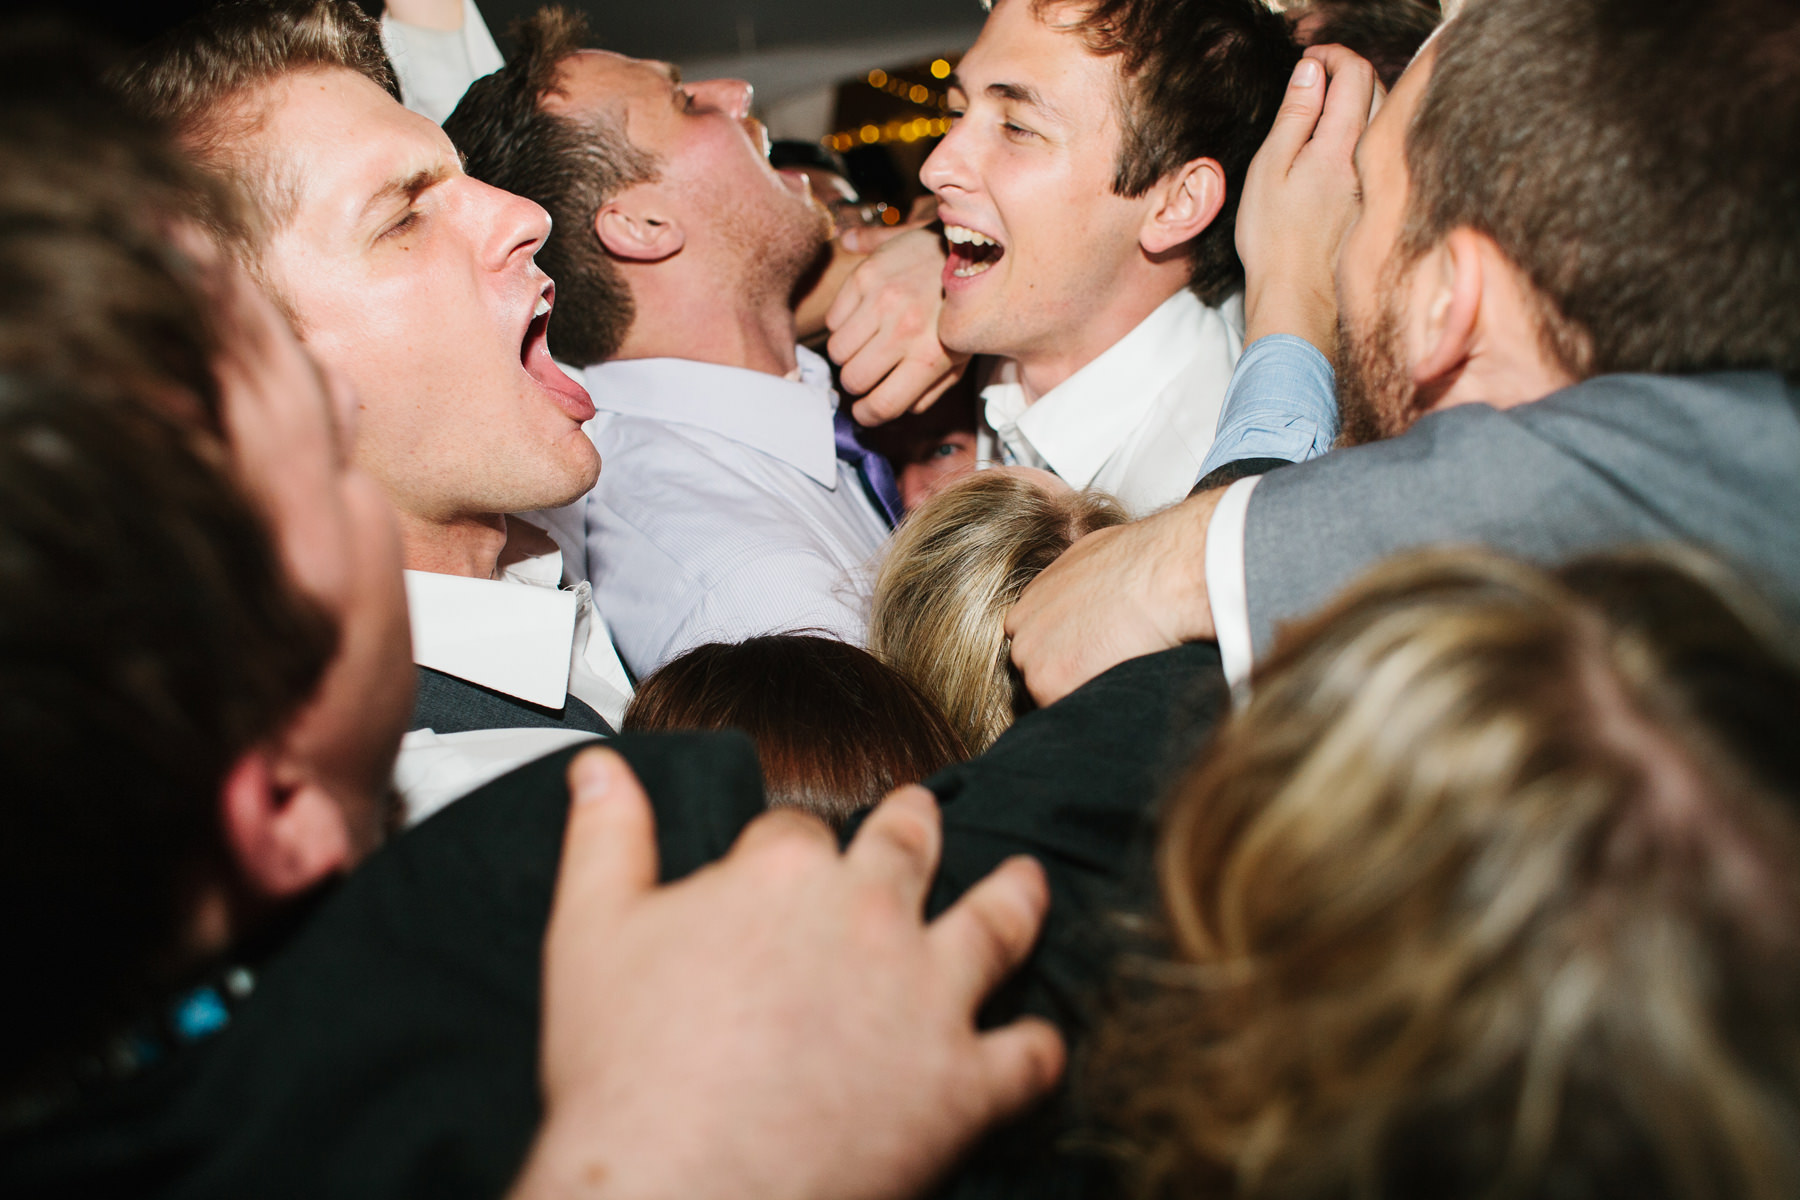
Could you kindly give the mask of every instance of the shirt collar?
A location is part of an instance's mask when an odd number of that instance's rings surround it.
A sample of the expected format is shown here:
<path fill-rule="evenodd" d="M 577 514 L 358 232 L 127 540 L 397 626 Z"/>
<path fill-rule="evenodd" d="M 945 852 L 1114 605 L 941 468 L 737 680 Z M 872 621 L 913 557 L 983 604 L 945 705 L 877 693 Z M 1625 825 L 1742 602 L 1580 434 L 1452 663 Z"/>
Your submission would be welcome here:
<path fill-rule="evenodd" d="M 996 370 L 995 381 L 982 390 L 986 421 L 1006 443 L 1022 438 L 1051 469 L 1077 489 L 1086 487 L 1142 421 L 1159 396 L 1191 360 L 1220 315 L 1184 288 L 1163 302 L 1136 327 L 1035 402 L 1027 406 L 1016 362 L 1004 361 Z"/>
<path fill-rule="evenodd" d="M 561 555 L 555 551 L 510 565 L 498 581 L 408 570 L 404 572 L 415 663 L 542 707 L 561 709 L 567 697 L 580 595 L 560 589 Z"/>
<path fill-rule="evenodd" d="M 804 347 L 796 347 L 800 377 L 798 381 L 742 368 L 673 358 L 616 360 L 587 367 L 582 379 L 599 410 L 703 428 L 788 463 L 828 489 L 836 489 L 838 472 L 833 420 L 839 402 L 825 361 Z"/>

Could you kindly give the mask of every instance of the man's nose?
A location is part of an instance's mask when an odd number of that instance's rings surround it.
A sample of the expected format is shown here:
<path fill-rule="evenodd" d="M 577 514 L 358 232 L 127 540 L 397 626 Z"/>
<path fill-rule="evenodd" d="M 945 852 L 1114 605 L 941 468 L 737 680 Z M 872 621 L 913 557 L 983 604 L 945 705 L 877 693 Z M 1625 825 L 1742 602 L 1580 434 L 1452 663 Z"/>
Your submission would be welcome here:
<path fill-rule="evenodd" d="M 490 258 L 496 266 L 503 265 L 521 250 L 529 257 L 534 256 L 550 233 L 551 218 L 545 209 L 527 198 L 482 184 L 492 208 L 492 237 L 490 243 Z"/>
<path fill-rule="evenodd" d="M 963 125 L 959 122 L 952 125 L 923 163 L 920 170 L 920 181 L 927 189 L 941 198 L 945 187 L 961 184 L 966 187 L 967 174 L 963 160 L 963 139 L 958 135 Z"/>

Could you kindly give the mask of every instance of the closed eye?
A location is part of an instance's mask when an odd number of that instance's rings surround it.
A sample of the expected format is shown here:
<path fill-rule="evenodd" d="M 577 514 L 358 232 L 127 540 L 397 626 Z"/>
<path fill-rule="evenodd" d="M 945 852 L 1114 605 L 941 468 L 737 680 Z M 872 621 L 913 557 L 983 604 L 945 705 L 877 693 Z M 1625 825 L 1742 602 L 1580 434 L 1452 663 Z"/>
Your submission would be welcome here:
<path fill-rule="evenodd" d="M 409 210 L 402 218 L 384 230 L 380 236 L 384 238 L 403 235 L 414 229 L 422 219 L 423 215 L 421 211 L 415 208 Z"/>

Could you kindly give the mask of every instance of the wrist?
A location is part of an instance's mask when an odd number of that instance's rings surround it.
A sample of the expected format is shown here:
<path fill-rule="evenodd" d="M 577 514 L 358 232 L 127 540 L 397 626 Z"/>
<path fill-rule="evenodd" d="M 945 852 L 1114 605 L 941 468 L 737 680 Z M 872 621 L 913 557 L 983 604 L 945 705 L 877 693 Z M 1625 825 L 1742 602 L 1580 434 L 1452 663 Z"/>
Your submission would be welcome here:
<path fill-rule="evenodd" d="M 1335 298 L 1304 289 L 1272 287 L 1247 287 L 1245 295 L 1246 345 L 1272 334 L 1288 334 L 1301 337 L 1320 350 L 1329 359 L 1334 359 L 1337 316 Z"/>
<path fill-rule="evenodd" d="M 1212 617 L 1207 592 L 1205 566 L 1205 542 L 1207 529 L 1224 489 L 1219 489 L 1194 496 L 1150 519 L 1161 524 L 1158 550 L 1147 557 L 1152 569 L 1151 593 L 1168 639 L 1172 642 L 1204 640 L 1214 636 Z"/>

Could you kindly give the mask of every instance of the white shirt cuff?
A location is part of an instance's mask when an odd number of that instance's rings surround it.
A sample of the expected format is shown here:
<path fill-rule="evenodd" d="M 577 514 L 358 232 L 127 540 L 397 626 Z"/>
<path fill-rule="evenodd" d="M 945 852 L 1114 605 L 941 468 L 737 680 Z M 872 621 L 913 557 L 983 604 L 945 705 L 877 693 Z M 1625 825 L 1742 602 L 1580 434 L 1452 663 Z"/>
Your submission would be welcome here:
<path fill-rule="evenodd" d="M 1226 677 L 1235 693 L 1248 679 L 1254 659 L 1248 610 L 1245 553 L 1246 522 L 1250 496 L 1262 476 L 1254 476 L 1236 481 L 1227 488 L 1209 521 L 1205 554 L 1205 573 L 1209 604 Z"/>

